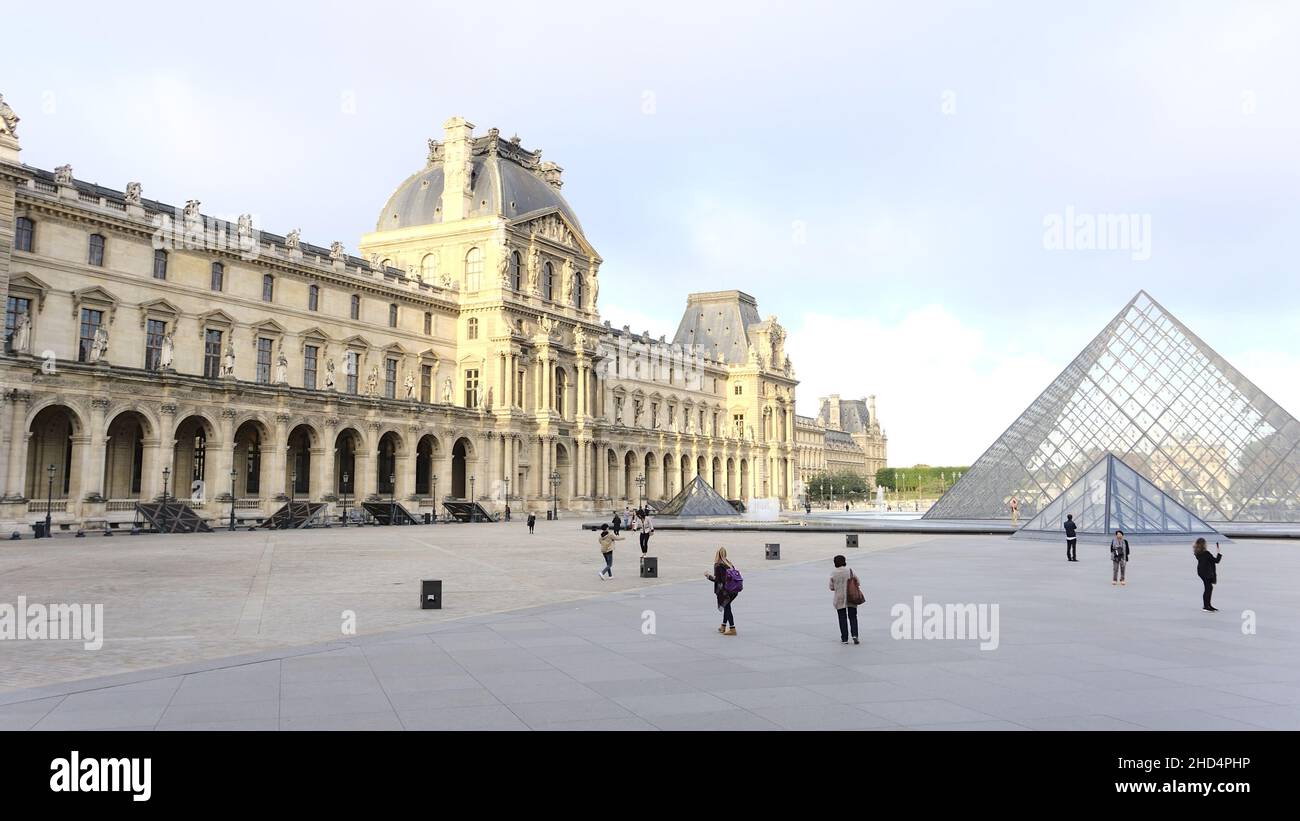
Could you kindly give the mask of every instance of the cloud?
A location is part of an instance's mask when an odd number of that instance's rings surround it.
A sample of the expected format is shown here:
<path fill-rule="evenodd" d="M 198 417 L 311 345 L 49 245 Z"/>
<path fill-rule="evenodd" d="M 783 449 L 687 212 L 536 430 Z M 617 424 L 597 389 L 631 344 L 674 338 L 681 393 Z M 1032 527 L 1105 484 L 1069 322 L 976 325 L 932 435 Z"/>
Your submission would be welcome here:
<path fill-rule="evenodd" d="M 901 466 L 916 464 L 970 464 L 1024 410 L 1065 365 L 1032 351 L 1009 354 L 991 347 L 984 332 L 962 322 L 942 305 L 930 304 L 902 315 L 896 322 L 886 323 L 876 318 L 848 318 L 820 313 L 806 313 L 791 328 L 787 346 L 800 381 L 796 394 L 799 413 L 815 416 L 819 398 L 835 392 L 848 399 L 875 394 L 881 423 L 889 437 L 889 464 Z"/>

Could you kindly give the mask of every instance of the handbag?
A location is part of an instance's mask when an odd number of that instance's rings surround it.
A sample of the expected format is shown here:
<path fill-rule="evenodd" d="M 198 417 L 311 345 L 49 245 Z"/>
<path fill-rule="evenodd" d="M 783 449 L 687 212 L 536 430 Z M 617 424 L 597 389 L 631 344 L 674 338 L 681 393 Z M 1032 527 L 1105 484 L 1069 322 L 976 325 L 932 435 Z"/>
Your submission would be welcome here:
<path fill-rule="evenodd" d="M 850 570 L 850 576 L 846 585 L 846 606 L 857 607 L 865 604 L 866 598 L 861 589 L 859 581 L 854 573 Z"/>

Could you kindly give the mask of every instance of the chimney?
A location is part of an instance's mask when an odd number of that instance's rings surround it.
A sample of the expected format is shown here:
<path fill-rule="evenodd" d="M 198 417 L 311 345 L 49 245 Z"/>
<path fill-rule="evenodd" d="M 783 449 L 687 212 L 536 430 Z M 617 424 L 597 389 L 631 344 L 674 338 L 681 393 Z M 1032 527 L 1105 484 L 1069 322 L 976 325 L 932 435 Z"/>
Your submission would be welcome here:
<path fill-rule="evenodd" d="M 876 399 L 875 395 L 870 395 L 867 400 L 869 417 L 869 424 L 878 424 L 876 412 Z"/>
<path fill-rule="evenodd" d="M 464 219 L 469 215 L 472 205 L 472 134 L 474 126 L 463 118 L 456 116 L 444 122 L 443 164 L 444 170 L 444 187 L 442 195 L 442 213 L 444 222 Z"/>

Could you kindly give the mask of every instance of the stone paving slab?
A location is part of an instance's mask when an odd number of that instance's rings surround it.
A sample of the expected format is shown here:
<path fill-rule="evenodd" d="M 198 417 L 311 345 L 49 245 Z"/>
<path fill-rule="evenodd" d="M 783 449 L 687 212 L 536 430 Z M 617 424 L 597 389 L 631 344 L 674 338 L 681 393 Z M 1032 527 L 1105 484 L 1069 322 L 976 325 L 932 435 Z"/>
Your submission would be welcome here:
<path fill-rule="evenodd" d="M 745 558 L 746 588 L 735 605 L 739 636 L 719 636 L 710 585 L 701 578 L 609 590 L 600 595 L 288 649 L 100 679 L 8 692 L 0 704 L 0 727 L 11 729 L 162 729 L 693 730 L 734 729 L 1157 730 L 1300 729 L 1300 604 L 1293 592 L 1300 575 L 1300 552 L 1289 542 L 1235 544 L 1220 567 L 1219 614 L 1202 613 L 1190 546 L 1138 546 L 1128 587 L 1111 587 L 1103 548 L 1066 564 L 1061 551 L 999 537 L 939 537 L 849 555 L 869 598 L 861 612 L 862 646 L 841 645 L 826 583 L 829 561 L 777 562 L 753 571 Z M 998 647 L 981 651 L 978 640 L 892 638 L 893 607 L 912 604 L 916 595 L 931 603 L 999 605 Z M 1253 611 L 1257 633 L 1242 631 L 1246 610 Z M 654 614 L 654 633 L 643 632 L 646 614 Z"/>

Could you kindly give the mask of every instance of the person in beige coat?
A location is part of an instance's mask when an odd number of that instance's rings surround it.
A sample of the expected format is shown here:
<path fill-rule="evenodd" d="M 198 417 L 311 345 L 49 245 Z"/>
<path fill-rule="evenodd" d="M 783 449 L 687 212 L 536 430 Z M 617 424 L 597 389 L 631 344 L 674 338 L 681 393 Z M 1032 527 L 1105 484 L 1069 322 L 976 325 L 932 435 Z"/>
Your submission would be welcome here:
<path fill-rule="evenodd" d="M 834 556 L 834 569 L 830 577 L 829 588 L 833 593 L 833 605 L 837 611 L 842 643 L 848 644 L 851 632 L 853 644 L 860 644 L 858 634 L 857 607 L 848 605 L 848 583 L 854 572 L 847 567 L 846 558 L 842 555 Z"/>
<path fill-rule="evenodd" d="M 599 575 L 602 580 L 612 579 L 612 561 L 615 541 L 623 540 L 623 538 L 609 531 L 608 526 L 602 524 L 598 539 L 604 562 L 604 567 L 599 571 Z"/>

